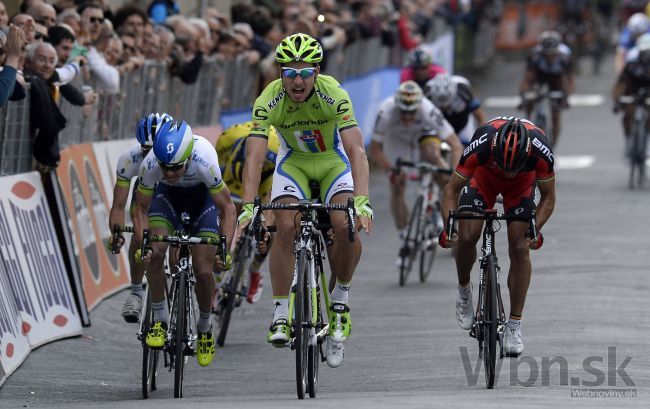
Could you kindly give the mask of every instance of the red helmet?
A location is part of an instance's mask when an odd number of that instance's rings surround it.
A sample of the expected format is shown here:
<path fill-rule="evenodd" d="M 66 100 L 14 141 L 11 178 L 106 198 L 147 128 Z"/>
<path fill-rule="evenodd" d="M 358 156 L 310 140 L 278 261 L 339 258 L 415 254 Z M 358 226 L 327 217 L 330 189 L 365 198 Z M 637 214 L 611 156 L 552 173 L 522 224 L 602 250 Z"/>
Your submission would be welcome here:
<path fill-rule="evenodd" d="M 525 126 L 519 118 L 513 118 L 499 127 L 493 141 L 492 147 L 494 160 L 499 167 L 506 172 L 516 172 L 523 168 L 529 155 L 531 148 L 531 143 L 528 131 Z"/>

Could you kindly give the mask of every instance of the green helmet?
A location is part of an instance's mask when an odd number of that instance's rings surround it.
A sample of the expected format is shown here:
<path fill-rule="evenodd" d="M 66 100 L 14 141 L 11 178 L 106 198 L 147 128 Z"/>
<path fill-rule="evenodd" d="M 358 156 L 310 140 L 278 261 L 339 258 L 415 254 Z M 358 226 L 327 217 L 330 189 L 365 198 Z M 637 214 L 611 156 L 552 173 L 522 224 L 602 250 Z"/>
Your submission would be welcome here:
<path fill-rule="evenodd" d="M 283 64 L 302 61 L 315 64 L 321 62 L 323 55 L 323 51 L 322 47 L 318 41 L 309 35 L 301 33 L 297 33 L 284 38 L 276 48 L 276 61 L 281 64 Z"/>

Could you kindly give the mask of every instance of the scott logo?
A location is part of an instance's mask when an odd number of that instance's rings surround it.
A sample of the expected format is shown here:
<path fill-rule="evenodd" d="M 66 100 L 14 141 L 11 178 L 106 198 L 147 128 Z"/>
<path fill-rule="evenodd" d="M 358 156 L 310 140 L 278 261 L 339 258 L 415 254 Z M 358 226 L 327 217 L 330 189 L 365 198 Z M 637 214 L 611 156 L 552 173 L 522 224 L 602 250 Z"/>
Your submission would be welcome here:
<path fill-rule="evenodd" d="M 171 154 L 172 152 L 173 154 L 174 148 L 174 144 L 171 142 L 167 144 L 167 153 Z"/>

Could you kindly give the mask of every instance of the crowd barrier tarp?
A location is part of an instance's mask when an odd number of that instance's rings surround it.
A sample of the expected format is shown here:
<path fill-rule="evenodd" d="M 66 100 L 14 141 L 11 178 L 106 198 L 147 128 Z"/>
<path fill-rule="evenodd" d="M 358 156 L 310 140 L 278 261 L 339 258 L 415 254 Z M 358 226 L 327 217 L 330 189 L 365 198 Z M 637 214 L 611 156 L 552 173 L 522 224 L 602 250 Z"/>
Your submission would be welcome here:
<path fill-rule="evenodd" d="M 32 348 L 56 339 L 81 334 L 81 322 L 75 303 L 64 262 L 39 174 L 34 172 L 1 178 L 0 219 L 2 242 L 2 256 L 3 264 L 21 321 L 21 330 L 27 337 Z"/>
<path fill-rule="evenodd" d="M 7 377 L 21 364 L 30 352 L 29 342 L 22 330 L 20 315 L 15 302 L 15 298 L 12 291 L 8 276 L 5 270 L 4 263 L 0 261 L 0 385 L 2 385 Z M 3 238 L 3 254 L 6 249 Z"/>
<path fill-rule="evenodd" d="M 422 45 L 422 48 L 426 50 L 432 57 L 432 61 L 441 66 L 449 73 L 454 73 L 454 63 L 455 59 L 454 50 L 454 35 L 451 31 L 438 37 L 433 41 Z"/>
<path fill-rule="evenodd" d="M 108 214 L 109 210 L 104 187 L 100 182 L 100 172 L 91 144 L 81 144 L 68 147 L 61 152 L 61 162 L 57 171 L 69 215 L 69 226 L 74 238 L 75 253 L 79 260 L 86 303 L 91 311 L 102 300 L 123 288 L 130 282 L 123 258 L 112 254 L 106 245 L 111 234 L 108 224 Z"/>
<path fill-rule="evenodd" d="M 357 121 L 363 132 L 365 143 L 368 144 L 372 135 L 372 130 L 381 102 L 386 98 L 394 94 L 399 85 L 399 68 L 384 68 L 359 77 L 348 79 L 342 83 L 343 88 L 349 93 L 353 106 Z M 235 124 L 251 120 L 252 113 L 250 109 L 239 111 L 222 113 L 221 124 L 224 129 Z"/>
<path fill-rule="evenodd" d="M 530 48 L 536 44 L 538 36 L 545 30 L 552 29 L 557 23 L 559 12 L 559 4 L 536 2 L 529 2 L 524 5 L 510 3 L 504 4 L 504 10 L 499 24 L 497 36 L 495 42 L 495 47 L 499 50 L 520 50 Z"/>

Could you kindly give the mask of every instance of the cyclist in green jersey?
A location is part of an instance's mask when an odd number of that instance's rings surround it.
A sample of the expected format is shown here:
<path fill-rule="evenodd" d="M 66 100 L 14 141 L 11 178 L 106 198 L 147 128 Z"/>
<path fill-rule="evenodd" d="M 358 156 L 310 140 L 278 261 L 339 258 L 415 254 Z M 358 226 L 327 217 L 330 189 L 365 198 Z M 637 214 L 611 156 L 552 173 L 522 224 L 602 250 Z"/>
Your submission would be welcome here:
<path fill-rule="evenodd" d="M 239 220 L 239 234 L 253 217 L 253 200 L 258 191 L 260 176 L 265 157 L 270 126 L 276 128 L 281 143 L 276 161 L 271 200 L 280 203 L 292 203 L 311 197 L 310 181 L 320 185 L 320 199 L 325 203 L 344 203 L 353 196 L 359 224 L 367 233 L 371 233 L 373 212 L 368 199 L 368 184 L 369 172 L 362 134 L 357 124 L 349 96 L 334 78 L 320 74 L 319 63 L 322 59 L 323 51 L 321 45 L 309 35 L 298 33 L 287 37 L 276 47 L 276 60 L 279 65 L 281 77 L 270 84 L 257 99 L 253 108 L 253 127 L 248 139 L 247 155 L 243 172 L 243 205 Z M 330 264 L 333 276 L 331 286 L 330 334 L 327 349 L 327 363 L 334 368 L 342 364 L 343 357 L 343 342 L 350 334 L 351 325 L 348 295 L 353 273 L 361 255 L 361 244 L 358 238 L 352 243 L 348 242 L 345 215 L 335 212 L 330 215 L 336 240 L 330 251 Z M 274 317 L 266 340 L 275 343 L 289 341 L 288 310 L 288 299 L 295 260 L 293 246 L 296 229 L 294 222 L 296 213 L 278 210 L 275 214 L 277 229 L 277 237 L 270 252 L 270 267 L 274 304 Z"/>

